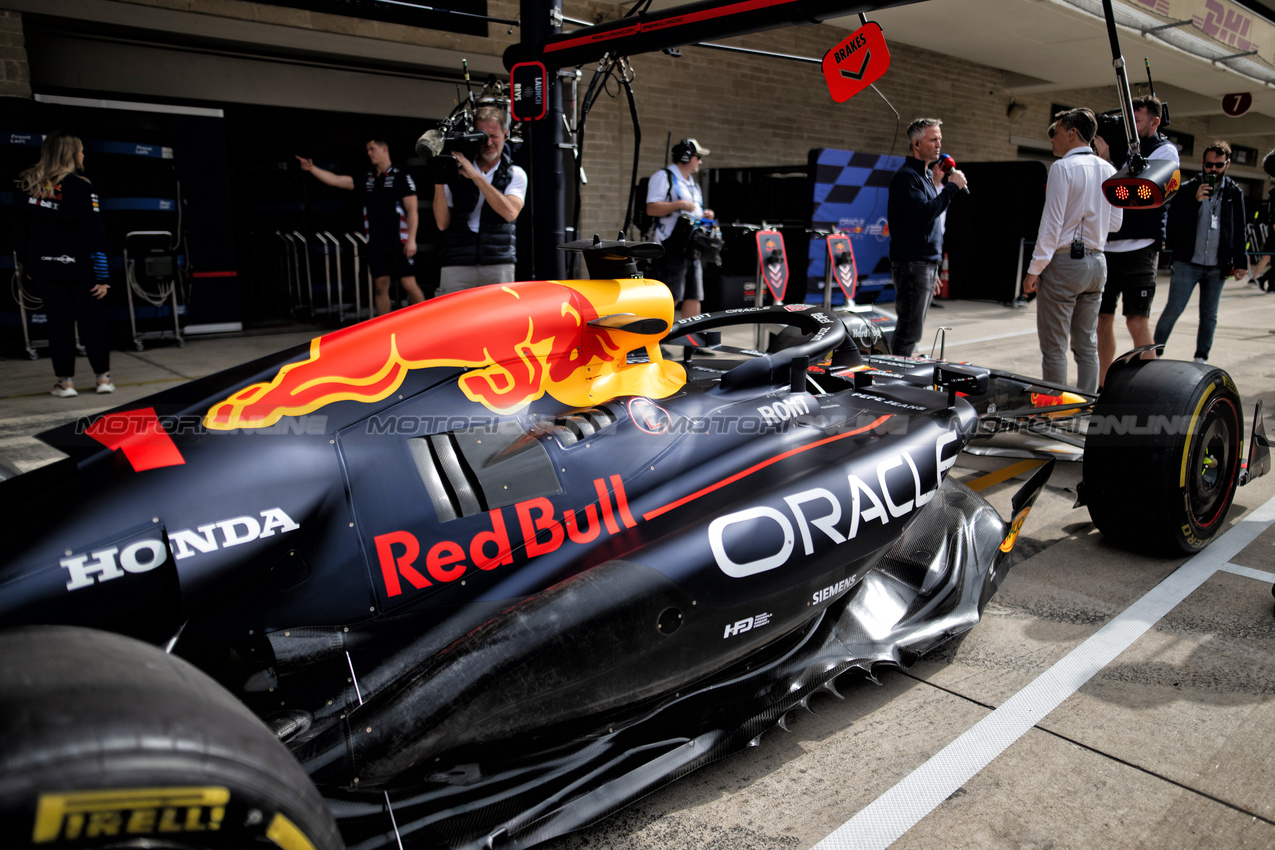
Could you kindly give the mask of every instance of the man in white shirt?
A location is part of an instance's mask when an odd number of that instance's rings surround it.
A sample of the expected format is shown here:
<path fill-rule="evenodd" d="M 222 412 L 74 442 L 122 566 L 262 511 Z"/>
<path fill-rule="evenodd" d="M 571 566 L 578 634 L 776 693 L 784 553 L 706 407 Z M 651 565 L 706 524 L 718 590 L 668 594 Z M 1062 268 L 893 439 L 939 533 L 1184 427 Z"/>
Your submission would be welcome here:
<path fill-rule="evenodd" d="M 1159 252 L 1165 240 L 1168 204 L 1157 208 L 1127 210 L 1121 228 L 1107 244 L 1108 281 L 1101 302 L 1098 328 L 1100 365 L 1099 384 L 1104 384 L 1107 370 L 1116 355 L 1114 317 L 1117 301 L 1122 300 L 1126 325 L 1135 347 L 1151 345 L 1154 341 L 1148 318 L 1155 291 Z M 1149 160 L 1170 160 L 1177 165 L 1180 156 L 1175 145 L 1159 133 L 1163 108 L 1161 102 L 1150 94 L 1132 99 L 1133 115 L 1142 156 Z M 1110 149 L 1100 136 L 1094 143 L 1099 157 L 1112 161 Z M 1112 163 L 1117 168 L 1123 167 L 1129 158 L 1127 153 L 1124 159 Z"/>
<path fill-rule="evenodd" d="M 475 127 L 489 138 L 472 164 L 460 151 L 451 151 L 459 164 L 460 176 L 446 184 L 436 184 L 433 201 L 435 221 L 443 236 L 440 283 L 436 296 L 493 283 L 514 282 L 516 251 L 516 219 L 523 207 L 527 186 L 527 174 L 513 163 L 503 149 L 506 138 L 504 112 L 497 107 L 483 106 L 475 111 Z"/>
<path fill-rule="evenodd" d="M 663 243 L 672 235 L 680 216 L 687 215 L 697 224 L 701 218 L 713 218 L 713 210 L 704 210 L 701 190 L 691 177 L 699 170 L 702 158 L 710 152 L 691 137 L 680 141 L 672 147 L 673 164 L 650 177 L 646 202 L 647 215 L 657 219 L 655 239 Z M 666 254 L 653 264 L 651 276 L 668 286 L 681 309 L 680 316 L 685 318 L 699 314 L 703 295 L 702 267 L 699 260 L 689 258 L 666 245 Z"/>
<path fill-rule="evenodd" d="M 1107 273 L 1104 250 L 1109 233 L 1120 229 L 1124 210 L 1112 207 L 1102 194 L 1102 183 L 1116 172 L 1112 164 L 1096 155 L 1091 146 L 1098 127 L 1093 112 L 1082 108 L 1058 113 L 1050 134 L 1055 155 L 1061 157 L 1049 170 L 1045 203 L 1031 262 L 1022 287 L 1027 295 L 1038 291 L 1037 325 L 1042 357 L 1042 377 L 1049 383 L 1067 385 L 1067 349 L 1069 338 L 1078 369 L 1076 386 L 1086 392 L 1095 392 L 1099 381 L 1099 358 L 1097 340 L 1099 309 Z"/>

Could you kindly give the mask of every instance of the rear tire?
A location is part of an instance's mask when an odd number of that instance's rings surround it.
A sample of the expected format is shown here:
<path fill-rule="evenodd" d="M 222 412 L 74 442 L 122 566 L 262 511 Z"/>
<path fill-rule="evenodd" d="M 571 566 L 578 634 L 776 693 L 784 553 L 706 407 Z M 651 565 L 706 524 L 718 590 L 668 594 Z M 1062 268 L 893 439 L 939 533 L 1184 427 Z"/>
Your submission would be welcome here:
<path fill-rule="evenodd" d="M 283 850 L 340 850 L 343 844 L 322 798 L 299 764 L 265 726 L 227 691 L 193 666 L 152 646 L 119 635 L 81 628 L 48 626 L 17 629 L 0 634 L 0 831 L 7 847 L 42 846 L 52 841 L 58 848 L 164 848 L 168 850 L 239 850 L 244 847 Z"/>
<path fill-rule="evenodd" d="M 1136 361 L 1112 366 L 1103 393 L 1096 403 L 1085 442 L 1083 469 L 1085 496 L 1091 518 L 1104 535 L 1125 546 L 1143 551 L 1175 555 L 1198 553 L 1221 531 L 1238 485 L 1244 431 L 1241 401 L 1229 374 L 1207 364 L 1168 360 Z"/>

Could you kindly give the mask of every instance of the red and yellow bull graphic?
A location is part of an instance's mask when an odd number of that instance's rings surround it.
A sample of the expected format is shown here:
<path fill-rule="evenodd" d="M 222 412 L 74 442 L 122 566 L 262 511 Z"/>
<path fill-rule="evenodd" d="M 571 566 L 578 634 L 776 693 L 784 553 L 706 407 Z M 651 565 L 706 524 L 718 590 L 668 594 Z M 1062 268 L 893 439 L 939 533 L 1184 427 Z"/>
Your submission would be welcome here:
<path fill-rule="evenodd" d="M 1047 409 L 1055 407 L 1086 404 L 1089 400 L 1085 397 L 1074 393 L 1063 391 L 1056 395 L 1047 394 L 1034 392 L 1030 393 L 1030 402 L 1032 407 L 1046 409 L 1042 411 L 1049 418 L 1060 418 L 1075 415 L 1076 409 L 1053 411 Z"/>
<path fill-rule="evenodd" d="M 500 415 L 518 411 L 545 394 L 572 406 L 585 407 L 627 394 L 663 398 L 683 387 L 686 377 L 681 365 L 664 360 L 657 344 L 663 333 L 628 330 L 622 321 L 603 328 L 590 322 L 620 315 L 662 320 L 666 328 L 674 316 L 670 291 L 657 281 L 635 280 L 539 281 L 484 287 L 441 297 L 312 340 L 309 359 L 282 367 L 271 381 L 243 388 L 210 408 L 203 424 L 213 430 L 269 427 L 284 417 L 308 414 L 337 401 L 379 402 L 397 391 L 410 370 L 434 367 L 462 367 L 470 370 L 459 378 L 460 389 L 471 400 Z M 626 353 L 643 347 L 650 362 L 627 364 Z"/>

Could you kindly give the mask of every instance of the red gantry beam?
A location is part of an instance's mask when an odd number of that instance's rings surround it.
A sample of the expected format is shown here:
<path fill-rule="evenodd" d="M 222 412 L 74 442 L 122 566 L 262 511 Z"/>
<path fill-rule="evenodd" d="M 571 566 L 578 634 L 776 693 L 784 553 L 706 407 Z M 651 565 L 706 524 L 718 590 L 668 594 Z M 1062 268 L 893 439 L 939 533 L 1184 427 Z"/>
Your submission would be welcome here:
<path fill-rule="evenodd" d="M 707 39 L 728 37 L 789 26 L 800 26 L 822 23 L 830 19 L 905 4 L 915 0 L 878 0 L 871 2 L 844 0 L 703 0 L 697 2 L 633 16 L 552 36 L 543 42 L 537 55 L 526 55 L 527 47 L 515 46 L 505 53 L 505 65 L 510 68 L 517 61 L 541 61 L 550 67 L 569 67 L 597 61 L 606 53 L 632 55 L 690 44 Z"/>

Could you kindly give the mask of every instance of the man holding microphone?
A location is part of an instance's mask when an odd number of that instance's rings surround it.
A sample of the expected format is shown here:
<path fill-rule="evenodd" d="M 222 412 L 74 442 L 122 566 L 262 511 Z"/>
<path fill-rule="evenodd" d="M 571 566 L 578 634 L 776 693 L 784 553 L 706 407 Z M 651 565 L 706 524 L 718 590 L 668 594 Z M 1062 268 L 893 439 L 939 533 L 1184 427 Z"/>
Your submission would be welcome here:
<path fill-rule="evenodd" d="M 957 192 L 966 187 L 968 181 L 960 170 L 948 171 L 948 183 L 940 190 L 934 185 L 928 167 L 941 157 L 941 119 L 921 118 L 912 122 L 908 129 L 909 154 L 890 182 L 887 212 L 890 240 L 891 273 L 896 293 L 897 322 L 891 348 L 895 355 L 911 356 L 922 336 L 924 322 L 933 296 L 938 291 L 943 237 L 941 218 Z"/>

